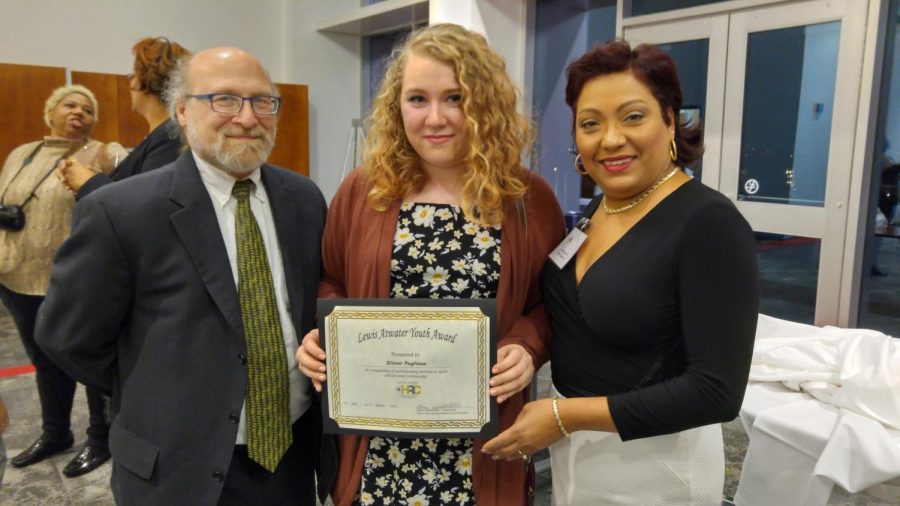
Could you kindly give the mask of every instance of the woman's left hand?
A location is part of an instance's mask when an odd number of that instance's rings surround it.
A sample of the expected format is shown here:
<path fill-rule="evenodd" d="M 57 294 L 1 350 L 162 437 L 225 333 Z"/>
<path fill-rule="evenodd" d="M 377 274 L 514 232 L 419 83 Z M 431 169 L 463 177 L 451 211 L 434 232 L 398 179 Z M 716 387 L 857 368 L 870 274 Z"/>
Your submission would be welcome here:
<path fill-rule="evenodd" d="M 530 385 L 534 374 L 533 359 L 523 346 L 516 344 L 511 344 L 500 347 L 497 354 L 498 362 L 492 369 L 493 376 L 490 381 L 490 395 L 497 397 L 497 402 L 501 403 L 514 394 Z"/>
<path fill-rule="evenodd" d="M 495 460 L 504 459 L 508 461 L 530 458 L 531 455 L 562 438 L 553 413 L 552 400 L 547 398 L 527 403 L 511 427 L 483 445 L 482 451 L 490 455 Z"/>

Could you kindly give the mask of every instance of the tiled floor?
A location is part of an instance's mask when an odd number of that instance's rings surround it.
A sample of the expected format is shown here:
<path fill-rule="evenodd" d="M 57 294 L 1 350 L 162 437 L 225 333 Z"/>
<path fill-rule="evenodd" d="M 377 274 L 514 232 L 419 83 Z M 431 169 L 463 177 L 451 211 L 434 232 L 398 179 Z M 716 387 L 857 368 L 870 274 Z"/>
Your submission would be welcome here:
<path fill-rule="evenodd" d="M 109 488 L 111 465 L 107 463 L 88 475 L 73 479 L 64 478 L 62 468 L 73 458 L 84 442 L 87 425 L 87 410 L 84 388 L 80 386 L 77 391 L 72 418 L 75 446 L 70 450 L 24 469 L 17 469 L 7 465 L 0 496 L 0 505 L 47 505 L 72 506 L 113 504 Z M 0 392 L 10 413 L 10 426 L 3 435 L 9 458 L 17 454 L 33 442 L 40 434 L 40 411 L 33 373 L 0 379 Z M 0 369 L 29 363 L 14 326 L 6 311 L 0 305 Z"/>

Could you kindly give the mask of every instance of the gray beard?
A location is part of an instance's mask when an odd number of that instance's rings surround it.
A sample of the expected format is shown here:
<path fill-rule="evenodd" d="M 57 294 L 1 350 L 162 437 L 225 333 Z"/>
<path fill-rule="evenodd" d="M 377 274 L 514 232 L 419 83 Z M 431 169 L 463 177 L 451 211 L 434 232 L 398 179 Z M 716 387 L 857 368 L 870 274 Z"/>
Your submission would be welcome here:
<path fill-rule="evenodd" d="M 262 141 L 261 146 L 248 145 L 226 146 L 226 129 L 222 129 L 217 132 L 216 141 L 212 144 L 205 144 L 192 124 L 188 124 L 185 132 L 188 144 L 199 157 L 217 168 L 238 179 L 244 178 L 262 165 L 268 158 L 273 148 L 276 132 L 274 128 L 271 134 L 258 126 L 251 130 L 250 135 L 259 135 Z"/>

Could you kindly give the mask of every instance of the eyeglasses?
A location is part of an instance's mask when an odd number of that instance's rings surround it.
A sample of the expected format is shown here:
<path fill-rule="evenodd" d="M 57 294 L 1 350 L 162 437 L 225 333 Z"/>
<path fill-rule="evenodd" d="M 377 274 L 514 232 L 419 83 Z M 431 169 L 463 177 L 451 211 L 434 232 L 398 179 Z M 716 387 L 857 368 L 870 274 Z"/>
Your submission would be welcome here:
<path fill-rule="evenodd" d="M 208 100 L 213 111 L 224 114 L 239 114 L 245 101 L 249 101 L 251 105 L 253 112 L 258 115 L 276 115 L 280 108 L 281 100 L 279 97 L 269 96 L 244 97 L 226 94 L 212 93 L 211 94 L 191 95 L 187 97 L 202 100 Z"/>

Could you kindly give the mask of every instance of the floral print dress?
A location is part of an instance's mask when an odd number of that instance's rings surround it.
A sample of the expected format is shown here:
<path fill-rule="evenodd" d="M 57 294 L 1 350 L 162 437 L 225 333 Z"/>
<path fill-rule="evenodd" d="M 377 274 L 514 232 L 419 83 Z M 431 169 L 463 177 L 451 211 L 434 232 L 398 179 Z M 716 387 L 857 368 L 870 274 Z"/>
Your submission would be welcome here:
<path fill-rule="evenodd" d="M 428 204 L 407 202 L 402 205 L 394 238 L 391 266 L 392 298 L 495 298 L 500 274 L 500 227 L 484 227 L 467 220 L 459 207 L 447 204 Z M 442 439 L 371 437 L 364 467 L 358 505 L 396 504 L 406 506 L 475 505 L 472 481 L 472 440 L 457 438 Z"/>

